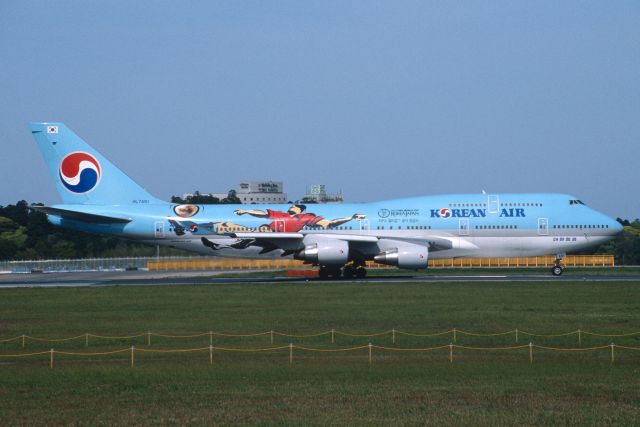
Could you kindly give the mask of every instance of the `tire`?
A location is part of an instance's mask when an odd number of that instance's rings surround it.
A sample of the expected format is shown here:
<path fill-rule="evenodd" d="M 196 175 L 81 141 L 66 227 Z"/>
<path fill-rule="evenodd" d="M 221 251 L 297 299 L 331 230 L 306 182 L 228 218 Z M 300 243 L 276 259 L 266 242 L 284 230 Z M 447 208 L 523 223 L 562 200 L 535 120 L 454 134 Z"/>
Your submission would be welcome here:
<path fill-rule="evenodd" d="M 350 279 L 355 277 L 356 275 L 356 270 L 352 267 L 345 267 L 343 270 L 343 275 L 345 279 Z"/>
<path fill-rule="evenodd" d="M 563 272 L 564 269 L 562 267 L 558 266 L 554 266 L 551 271 L 553 276 L 560 276 Z"/>
<path fill-rule="evenodd" d="M 362 279 L 366 277 L 367 273 L 366 269 L 362 267 L 359 268 L 355 270 L 357 271 L 355 273 L 357 277 L 358 278 Z"/>

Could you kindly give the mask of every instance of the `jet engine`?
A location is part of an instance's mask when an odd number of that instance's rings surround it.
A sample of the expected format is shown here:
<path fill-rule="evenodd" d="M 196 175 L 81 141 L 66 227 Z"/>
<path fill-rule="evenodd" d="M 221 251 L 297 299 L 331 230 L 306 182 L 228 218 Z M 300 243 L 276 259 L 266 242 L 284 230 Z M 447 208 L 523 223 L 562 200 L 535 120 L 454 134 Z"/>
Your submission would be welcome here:
<path fill-rule="evenodd" d="M 428 248 L 420 245 L 409 245 L 411 246 L 406 246 L 387 250 L 375 256 L 374 261 L 381 264 L 392 265 L 405 269 L 422 269 L 427 268 L 428 254 Z"/>
<path fill-rule="evenodd" d="M 337 265 L 342 266 L 349 260 L 349 245 L 346 241 L 335 239 L 319 239 L 315 242 L 307 245 L 301 250 L 294 255 L 294 258 L 306 261 L 314 264 L 325 265 Z"/>

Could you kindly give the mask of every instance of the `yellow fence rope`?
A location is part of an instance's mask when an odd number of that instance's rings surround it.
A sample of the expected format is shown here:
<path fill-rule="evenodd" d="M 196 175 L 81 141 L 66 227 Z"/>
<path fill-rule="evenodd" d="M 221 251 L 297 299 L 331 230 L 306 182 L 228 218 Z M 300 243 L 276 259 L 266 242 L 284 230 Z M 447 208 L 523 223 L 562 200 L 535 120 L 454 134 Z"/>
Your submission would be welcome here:
<path fill-rule="evenodd" d="M 231 333 L 213 332 L 214 335 L 222 336 L 227 337 L 252 337 L 257 336 L 270 335 L 272 331 L 267 331 L 265 332 L 253 333 L 235 334 Z"/>
<path fill-rule="evenodd" d="M 153 353 L 181 353 L 190 352 L 207 351 L 211 348 L 208 346 L 206 347 L 187 349 L 154 349 L 136 348 L 135 350 L 140 352 Z M 128 349 L 124 351 L 128 351 L 130 349 Z"/>
<path fill-rule="evenodd" d="M 504 332 L 492 333 L 479 333 L 464 331 L 456 329 L 456 333 L 459 334 L 471 336 L 478 336 L 485 337 L 498 336 L 515 334 L 516 330 L 512 330 Z"/>
<path fill-rule="evenodd" d="M 95 356 L 108 355 L 126 352 L 130 352 L 130 348 L 125 348 L 127 349 L 122 349 L 110 351 L 98 352 L 71 352 L 65 351 L 55 350 L 55 354 L 69 355 L 78 356 Z"/>
<path fill-rule="evenodd" d="M 435 347 L 425 348 L 408 348 L 388 347 L 384 346 L 372 345 L 372 348 L 390 351 L 403 352 L 421 352 L 437 350 L 442 349 L 447 349 L 451 346 L 449 344 Z"/>
<path fill-rule="evenodd" d="M 315 337 L 320 336 L 332 334 L 332 331 L 330 331 L 323 332 L 311 334 L 293 334 L 283 333 L 275 331 L 273 331 L 273 335 L 284 336 L 284 337 L 303 338 Z M 334 333 L 338 333 L 335 331 L 333 331 Z"/>
<path fill-rule="evenodd" d="M 276 351 L 286 349 L 290 349 L 290 348 L 289 344 L 285 346 L 263 348 L 252 349 L 238 348 L 214 347 L 212 347 L 213 349 L 214 350 L 232 352 L 259 352 Z"/>
<path fill-rule="evenodd" d="M 490 351 L 513 350 L 526 348 L 529 348 L 529 345 L 510 346 L 506 347 L 482 347 L 470 346 L 456 345 L 452 345 L 453 348 L 482 351 Z"/>
<path fill-rule="evenodd" d="M 568 351 L 572 352 L 589 351 L 604 349 L 610 349 L 612 345 L 607 345 L 594 347 L 584 348 L 566 348 L 552 347 L 537 345 L 532 345 L 533 348 L 535 348 L 554 351 Z M 621 346 L 614 345 L 614 347 L 619 347 Z"/>
<path fill-rule="evenodd" d="M 293 345 L 292 348 L 311 352 L 346 352 L 364 349 L 369 347 L 369 345 L 365 345 L 361 346 L 345 348 L 333 349 L 329 349 L 313 348 L 302 346 L 297 345 Z"/>
<path fill-rule="evenodd" d="M 86 337 L 86 334 L 76 336 L 67 338 L 58 338 L 52 339 L 46 338 L 34 337 L 26 335 L 20 337 L 18 338 L 23 338 L 35 341 L 46 342 L 62 342 L 66 341 L 75 340 Z"/>
<path fill-rule="evenodd" d="M 0 357 L 26 357 L 40 355 L 48 354 L 51 352 L 48 350 L 46 351 L 37 352 L 29 353 L 9 354 L 0 354 Z"/>
<path fill-rule="evenodd" d="M 579 330 L 567 332 L 566 333 L 548 334 L 541 334 L 528 332 L 518 329 L 518 333 L 525 335 L 539 337 L 557 337 L 573 335 L 581 333 L 584 333 L 584 331 Z"/>
<path fill-rule="evenodd" d="M 123 336 L 106 336 L 98 335 L 90 333 L 85 334 L 81 335 L 81 337 L 85 337 L 87 335 L 90 337 L 98 338 L 103 339 L 129 339 L 143 337 L 148 335 L 148 333 L 142 333 L 133 335 Z"/>
<path fill-rule="evenodd" d="M 631 336 L 640 335 L 640 332 L 635 332 L 619 334 L 602 334 L 586 331 L 581 331 L 581 333 L 588 335 L 598 336 L 603 337 L 620 337 Z"/>
<path fill-rule="evenodd" d="M 338 335 L 353 337 L 372 337 L 377 336 L 388 335 L 392 333 L 394 331 L 390 330 L 377 333 L 365 334 L 358 334 L 343 332 L 335 330 L 334 333 Z"/>
<path fill-rule="evenodd" d="M 455 331 L 451 330 L 435 333 L 423 333 L 425 334 L 417 333 L 412 333 L 396 330 L 395 329 L 395 333 L 398 334 L 417 337 L 431 337 L 445 335 L 451 334 Z"/>
<path fill-rule="evenodd" d="M 209 336 L 210 334 L 209 332 L 192 334 L 190 335 L 172 335 L 150 332 L 149 335 L 158 337 L 169 338 L 175 338 L 179 339 L 184 338 L 192 338 L 205 336 Z M 212 331 L 211 335 L 216 335 L 216 333 Z"/>
<path fill-rule="evenodd" d="M 618 345 L 614 345 L 615 348 L 617 348 L 631 350 L 640 350 L 640 347 L 633 347 Z"/>

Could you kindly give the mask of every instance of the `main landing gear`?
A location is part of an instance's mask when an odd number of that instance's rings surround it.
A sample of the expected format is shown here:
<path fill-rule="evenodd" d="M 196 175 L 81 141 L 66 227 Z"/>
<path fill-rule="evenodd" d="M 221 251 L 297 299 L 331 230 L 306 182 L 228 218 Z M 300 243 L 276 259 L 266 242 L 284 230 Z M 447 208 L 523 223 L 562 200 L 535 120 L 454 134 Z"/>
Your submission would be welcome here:
<path fill-rule="evenodd" d="M 367 274 L 367 272 L 364 266 L 346 265 L 343 270 L 344 278 L 365 278 Z"/>
<path fill-rule="evenodd" d="M 361 265 L 357 266 L 352 264 L 345 266 L 342 270 L 340 267 L 332 266 L 320 266 L 319 273 L 319 277 L 322 279 L 339 279 L 342 275 L 345 279 L 358 278 L 365 278 L 367 274 L 365 267 Z"/>
<path fill-rule="evenodd" d="M 563 266 L 561 262 L 561 261 L 563 257 L 558 256 L 555 260 L 551 271 L 553 276 L 560 276 L 563 272 L 565 268 L 564 264 Z"/>
<path fill-rule="evenodd" d="M 335 279 L 339 279 L 341 276 L 341 270 L 339 267 L 327 266 L 320 266 L 319 273 L 319 277 L 322 279 L 329 279 L 327 278 Z"/>

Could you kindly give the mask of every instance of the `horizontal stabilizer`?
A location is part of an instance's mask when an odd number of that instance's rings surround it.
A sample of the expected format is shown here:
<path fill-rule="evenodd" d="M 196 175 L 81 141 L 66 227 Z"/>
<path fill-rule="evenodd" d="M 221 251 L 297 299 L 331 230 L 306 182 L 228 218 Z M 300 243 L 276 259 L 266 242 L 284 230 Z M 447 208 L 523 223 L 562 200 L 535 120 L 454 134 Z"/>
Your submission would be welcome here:
<path fill-rule="evenodd" d="M 119 223 L 123 224 L 131 222 L 132 218 L 127 218 L 108 216 L 84 212 L 51 207 L 43 206 L 31 206 L 31 208 L 49 215 L 53 215 L 61 217 L 65 219 L 80 221 L 90 223 L 98 223 L 102 224 Z"/>

